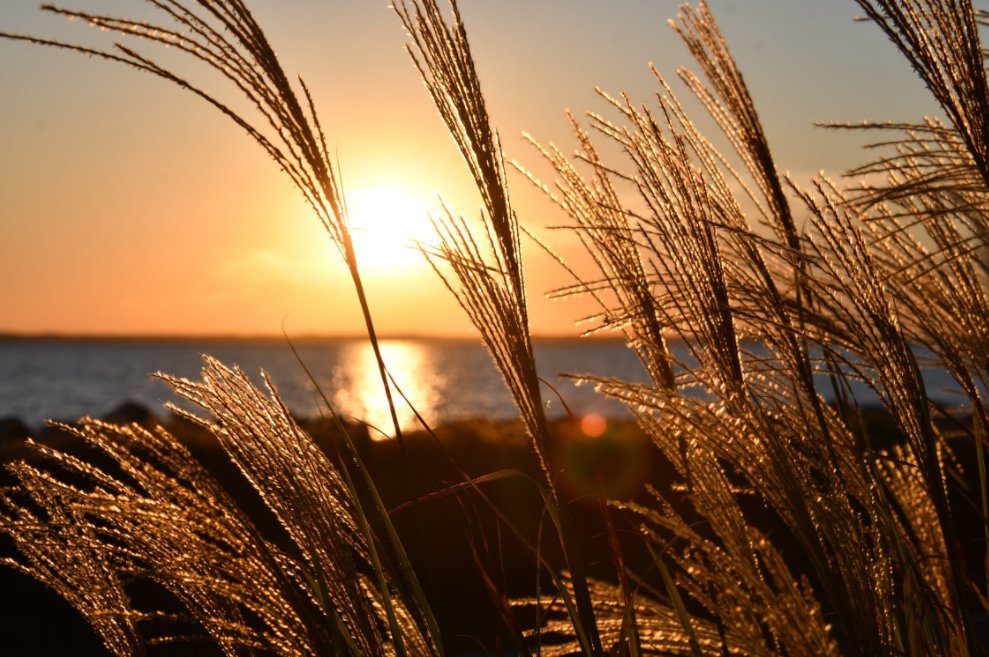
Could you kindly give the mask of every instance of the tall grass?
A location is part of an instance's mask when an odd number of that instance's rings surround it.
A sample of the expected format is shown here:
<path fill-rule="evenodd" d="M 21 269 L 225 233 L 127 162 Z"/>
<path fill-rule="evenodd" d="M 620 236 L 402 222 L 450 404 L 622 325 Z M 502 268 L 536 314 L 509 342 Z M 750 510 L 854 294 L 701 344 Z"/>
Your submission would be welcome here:
<path fill-rule="evenodd" d="M 528 324 L 520 223 L 511 203 L 505 161 L 456 1 L 447 16 L 436 0 L 402 0 L 394 5 L 412 58 L 477 185 L 483 204 L 482 229 L 449 209 L 435 219 L 439 245 L 422 249 L 481 334 L 519 409 L 543 479 L 537 482 L 563 558 L 557 564 L 498 507 L 494 514 L 531 549 L 553 586 L 511 604 L 540 611 L 523 637 L 508 609 L 498 609 L 523 654 L 981 655 L 974 618 L 988 613 L 984 544 L 960 546 L 959 519 L 980 523 L 989 537 L 989 499 L 984 454 L 989 383 L 989 93 L 978 27 L 988 16 L 964 1 L 859 0 L 858 5 L 906 57 L 942 107 L 946 120 L 829 127 L 881 131 L 877 159 L 854 171 L 848 186 L 820 177 L 801 184 L 780 174 L 748 88 L 707 5 L 683 6 L 673 26 L 700 67 L 677 75 L 715 121 L 730 148 L 723 154 L 689 117 L 667 78 L 655 69 L 658 92 L 653 106 L 601 92 L 609 113 L 570 119 L 580 151 L 571 158 L 554 145 L 537 146 L 558 177 L 542 187 L 565 213 L 596 269 L 578 273 L 558 294 L 591 294 L 602 306 L 594 331 L 621 331 L 652 377 L 649 384 L 589 378 L 601 393 L 623 401 L 675 475 L 638 500 L 600 502 L 605 537 L 591 536 L 575 522 L 569 496 L 556 485 L 562 468 L 546 418 Z M 176 639 L 164 617 L 132 608 L 128 589 L 134 579 L 149 580 L 169 591 L 225 654 L 431 654 L 444 649 L 429 608 L 452 601 L 426 601 L 355 449 L 334 463 L 295 424 L 273 390 L 265 396 L 236 371 L 207 359 L 202 382 L 165 379 L 213 418 L 201 419 L 278 520 L 287 542 L 263 535 L 169 433 L 86 421 L 71 430 L 111 460 L 100 465 L 35 444 L 40 461 L 7 466 L 20 484 L 0 494 L 0 526 L 20 551 L 9 564 L 50 585 L 86 617 L 114 655 L 142 654 L 148 644 Z M 373 345 L 376 340 L 347 226 L 343 195 L 307 90 L 298 100 L 257 25 L 241 2 L 152 2 L 178 29 L 51 9 L 121 33 L 177 47 L 234 81 L 262 117 L 259 127 L 126 45 L 102 52 L 26 36 L 2 35 L 99 55 L 157 74 L 204 97 L 245 129 L 295 181 L 337 244 L 354 279 Z M 925 389 L 919 352 L 951 375 L 968 400 L 964 418 L 935 404 Z M 851 384 L 870 386 L 904 439 L 896 444 L 868 432 Z M 581 554 L 597 540 L 605 541 L 614 565 L 611 578 L 590 578 Z M 465 476 L 455 491 L 492 506 L 478 481 Z M 674 338 L 689 348 L 690 362 L 677 360 L 667 345 Z M 952 455 L 974 452 L 967 478 Z M 638 529 L 632 538 L 615 529 L 618 516 Z M 641 569 L 624 555 L 637 551 L 648 555 Z M 953 444 L 941 418 L 961 427 Z M 360 503 L 357 488 L 370 489 L 372 503 Z"/>

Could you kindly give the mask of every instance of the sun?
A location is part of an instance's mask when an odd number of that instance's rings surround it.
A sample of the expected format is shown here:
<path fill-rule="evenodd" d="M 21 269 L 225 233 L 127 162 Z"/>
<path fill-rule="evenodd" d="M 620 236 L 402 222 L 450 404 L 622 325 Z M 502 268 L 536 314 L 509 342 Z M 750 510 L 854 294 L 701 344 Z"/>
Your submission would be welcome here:
<path fill-rule="evenodd" d="M 426 266 L 423 256 L 416 247 L 416 242 L 429 243 L 436 240 L 427 213 L 426 204 L 411 194 L 397 187 L 361 188 L 347 194 L 347 208 L 351 231 L 359 266 L 370 272 L 413 268 Z"/>

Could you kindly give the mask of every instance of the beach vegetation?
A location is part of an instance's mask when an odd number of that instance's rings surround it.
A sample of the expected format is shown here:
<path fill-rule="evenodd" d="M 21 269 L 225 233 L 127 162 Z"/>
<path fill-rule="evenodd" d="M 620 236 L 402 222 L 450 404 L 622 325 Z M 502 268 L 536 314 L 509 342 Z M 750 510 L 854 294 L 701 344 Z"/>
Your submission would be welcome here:
<path fill-rule="evenodd" d="M 906 58 L 939 104 L 944 119 L 821 126 L 875 133 L 874 158 L 842 179 L 793 180 L 779 169 L 749 90 L 707 3 L 682 6 L 672 25 L 697 64 L 675 75 L 721 133 L 705 134 L 674 92 L 674 80 L 653 67 L 657 94 L 647 102 L 601 91 L 604 111 L 569 117 L 578 152 L 530 140 L 556 177 L 544 182 L 504 155 L 456 0 L 395 0 L 394 9 L 410 55 L 481 196 L 481 216 L 469 217 L 445 207 L 432 218 L 437 241 L 419 247 L 478 331 L 514 399 L 535 467 L 458 475 L 402 509 L 445 502 L 461 519 L 500 634 L 491 648 L 532 655 L 979 655 L 989 598 L 986 568 L 989 509 L 985 454 L 989 407 L 989 92 L 980 29 L 989 15 L 963 0 L 856 0 L 859 8 Z M 139 655 L 202 635 L 227 655 L 442 655 L 449 645 L 435 611 L 459 601 L 428 598 L 367 463 L 327 401 L 341 437 L 334 450 L 323 449 L 292 417 L 272 386 L 261 392 L 237 369 L 207 358 L 198 382 L 160 375 L 199 412 L 175 410 L 207 430 L 274 517 L 277 531 L 263 531 L 172 432 L 86 420 L 63 428 L 90 447 L 89 458 L 32 442 L 33 457 L 6 465 L 16 484 L 0 491 L 0 529 L 17 547 L 6 563 L 47 584 L 83 615 L 114 655 Z M 256 115 L 248 117 L 126 42 L 102 51 L 9 32 L 0 36 L 95 55 L 157 75 L 203 98 L 245 130 L 291 178 L 326 229 L 352 277 L 393 419 L 395 440 L 406 449 L 394 408 L 404 402 L 382 359 L 347 217 L 346 194 L 305 83 L 290 81 L 249 10 L 240 0 L 155 0 L 161 24 L 45 7 L 143 44 L 171 46 L 224 76 Z M 591 296 L 599 305 L 586 333 L 618 333 L 641 359 L 650 382 L 572 375 L 627 406 L 668 476 L 631 498 L 565 484 L 575 469 L 545 415 L 546 395 L 530 336 L 523 248 L 546 249 L 513 209 L 509 178 L 517 170 L 519 184 L 537 184 L 558 206 L 595 267 L 587 272 L 557 257 L 573 281 L 550 294 Z M 482 554 L 488 535 L 473 521 L 481 513 L 521 546 L 536 568 L 528 595 L 509 595 Z M 533 532 L 499 504 L 490 487 L 519 481 L 539 500 L 542 521 Z M 922 375 L 929 366 L 946 370 L 965 398 L 964 406 L 949 409 L 933 400 Z M 869 388 L 892 427 L 888 435 L 873 434 L 855 390 Z M 134 604 L 142 583 L 164 590 L 180 610 L 148 609 Z M 690 358 L 675 357 L 670 342 L 685 344 Z"/>

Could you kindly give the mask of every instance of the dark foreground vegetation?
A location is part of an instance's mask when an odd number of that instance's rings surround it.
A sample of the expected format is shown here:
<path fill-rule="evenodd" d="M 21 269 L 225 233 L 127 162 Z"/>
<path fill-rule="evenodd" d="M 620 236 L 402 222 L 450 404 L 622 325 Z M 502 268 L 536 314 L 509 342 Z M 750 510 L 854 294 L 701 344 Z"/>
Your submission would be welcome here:
<path fill-rule="evenodd" d="M 531 446 L 519 422 L 475 420 L 440 425 L 431 436 L 423 431 L 407 434 L 404 453 L 395 442 L 371 440 L 367 428 L 354 422 L 343 425 L 375 480 L 416 571 L 421 574 L 428 599 L 447 601 L 434 609 L 450 655 L 484 654 L 504 645 L 514 654 L 475 559 L 496 567 L 499 590 L 511 598 L 524 599 L 536 596 L 537 568 L 531 553 L 509 534 L 499 531 L 497 517 L 479 507 L 467 515 L 452 494 L 464 472 L 476 479 L 493 472 L 513 472 L 537 478 Z M 550 428 L 554 451 L 566 453 L 568 469 L 562 486 L 574 495 L 574 517 L 596 552 L 587 555 L 591 572 L 606 579 L 612 570 L 610 552 L 593 538 L 607 533 L 599 507 L 603 500 L 648 503 L 647 487 L 669 489 L 677 474 L 634 421 L 610 419 L 601 437 L 585 436 L 578 417 L 555 422 Z M 54 655 L 101 656 L 107 651 L 78 612 L 41 584 L 10 569 L 0 571 L 0 629 L 6 657 Z M 177 437 L 267 534 L 277 537 L 281 528 L 256 492 L 231 463 L 210 432 L 174 413 L 161 418 L 149 409 L 127 401 L 106 415 L 102 421 L 146 427 L 164 426 Z M 58 426 L 32 428 L 13 417 L 0 419 L 0 465 L 22 459 L 35 460 L 27 444 L 28 439 L 78 457 L 101 462 L 76 436 Z M 493 502 L 522 532 L 534 535 L 545 520 L 540 494 L 520 476 L 495 480 L 483 486 Z M 971 417 L 946 415 L 938 421 L 959 459 L 951 469 L 970 491 L 978 487 L 976 458 L 970 447 Z M 952 501 L 958 510 L 959 544 L 964 547 L 971 581 L 985 581 L 979 562 L 984 540 L 978 511 L 970 499 L 959 497 Z M 858 411 L 859 433 L 885 449 L 904 444 L 904 438 L 892 416 L 877 407 Z M 298 418 L 299 424 L 311 435 L 329 458 L 337 460 L 343 451 L 340 426 L 330 420 Z M 189 639 L 155 654 L 196 655 L 223 654 L 205 641 Z M 139 593 L 148 609 L 182 608 L 163 588 L 147 587 Z M 763 509 L 751 507 L 749 520 L 778 537 L 788 530 Z M 635 550 L 623 554 L 630 568 L 646 573 L 650 558 L 647 551 Z M 979 640 L 989 646 L 989 622 L 979 618 Z M 15 556 L 11 541 L 1 542 L 0 558 Z M 789 554 L 796 569 L 807 571 L 797 550 Z M 532 622 L 531 611 L 519 610 L 519 623 Z M 635 533 L 635 526 L 623 522 L 620 533 Z M 0 470 L 0 486 L 15 483 Z M 670 497 L 686 508 L 683 493 Z"/>
<path fill-rule="evenodd" d="M 506 595 L 519 598 L 535 596 L 536 571 L 534 559 L 511 535 L 499 535 L 496 519 L 482 507 L 472 510 L 467 528 L 463 510 L 450 492 L 435 495 L 462 481 L 459 469 L 477 478 L 492 472 L 513 471 L 537 478 L 531 446 L 519 423 L 477 420 L 439 426 L 433 437 L 421 431 L 406 435 L 404 454 L 395 442 L 371 441 L 365 426 L 346 425 L 388 508 L 429 598 L 450 601 L 435 608 L 436 616 L 452 654 L 470 654 L 499 643 L 499 620 L 474 559 L 500 565 L 495 575 Z M 647 483 L 661 484 L 669 479 L 669 469 L 631 421 L 610 421 L 606 434 L 595 440 L 583 435 L 576 420 L 555 423 L 551 428 L 559 448 L 568 452 L 576 474 L 566 485 L 583 498 L 575 506 L 583 532 L 603 532 L 598 507 L 602 490 L 619 499 L 631 499 L 642 494 Z M 4 655 L 105 654 L 105 650 L 79 615 L 52 592 L 10 569 L 0 571 L 0 587 L 5 593 L 0 602 L 0 636 L 5 637 Z M 110 422 L 136 422 L 148 428 L 161 422 L 199 459 L 267 534 L 278 537 L 280 526 L 208 432 L 174 414 L 158 420 L 149 409 L 126 403 L 103 418 Z M 57 427 L 31 430 L 14 420 L 0 422 L 0 461 L 6 463 L 23 458 L 33 460 L 25 443 L 30 431 L 41 444 L 108 465 L 72 435 Z M 493 500 L 524 532 L 534 534 L 543 517 L 539 491 L 519 476 L 483 485 Z M 343 450 L 337 426 L 329 420 L 299 420 L 331 459 L 338 459 Z M 209 654 L 208 646 L 182 643 L 173 654 Z M 160 589 L 148 606 L 176 605 Z M 2 556 L 13 556 L 11 543 L 6 542 Z M 607 553 L 588 557 L 607 562 Z M 6 485 L 11 479 L 0 475 Z"/>

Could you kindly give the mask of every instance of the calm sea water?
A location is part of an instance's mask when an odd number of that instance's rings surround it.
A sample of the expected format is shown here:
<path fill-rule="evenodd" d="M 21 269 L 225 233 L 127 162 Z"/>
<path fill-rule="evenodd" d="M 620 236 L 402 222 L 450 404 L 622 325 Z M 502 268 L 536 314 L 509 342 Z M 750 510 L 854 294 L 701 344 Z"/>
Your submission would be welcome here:
<path fill-rule="evenodd" d="M 176 401 L 165 384 L 148 375 L 156 370 L 190 378 L 199 376 L 202 354 L 209 354 L 228 364 L 237 364 L 259 384 L 259 371 L 266 371 L 291 410 L 312 417 L 320 413 L 319 395 L 285 342 L 278 340 L 133 341 L 45 340 L 0 340 L 0 417 L 14 416 L 33 426 L 48 418 L 70 420 L 86 415 L 101 416 L 128 399 L 160 413 L 165 401 Z M 478 417 L 513 418 L 514 406 L 499 374 L 489 362 L 485 349 L 475 341 L 431 340 L 383 340 L 382 354 L 399 387 L 429 422 Z M 336 410 L 386 429 L 391 424 L 372 350 L 366 340 L 330 339 L 296 343 L 297 351 Z M 617 415 L 624 410 L 617 403 L 601 399 L 589 386 L 578 387 L 557 375 L 564 372 L 581 372 L 645 381 L 645 374 L 634 355 L 618 342 L 549 341 L 536 344 L 540 373 L 557 388 L 575 412 Z M 400 420 L 406 427 L 416 424 L 412 411 L 402 404 Z M 562 405 L 546 390 L 550 414 L 563 414 Z"/>
<path fill-rule="evenodd" d="M 291 409 L 300 415 L 315 416 L 321 411 L 316 389 L 283 340 L 135 341 L 13 340 L 0 339 L 0 417 L 14 416 L 33 426 L 48 418 L 70 420 L 86 415 L 101 416 L 128 399 L 163 415 L 163 403 L 176 400 L 166 385 L 148 375 L 157 370 L 185 377 L 197 377 L 201 364 L 200 354 L 208 353 L 228 364 L 236 364 L 259 382 L 258 373 L 264 368 Z M 419 340 L 385 340 L 382 345 L 383 356 L 396 381 L 421 414 L 431 423 L 475 417 L 508 418 L 516 416 L 512 400 L 482 346 L 475 341 Z M 390 424 L 372 351 L 366 340 L 329 339 L 305 341 L 295 346 L 321 388 L 338 411 L 386 429 Z M 574 412 L 620 416 L 627 412 L 621 405 L 598 395 L 590 386 L 578 387 L 559 375 L 563 373 L 586 373 L 644 382 L 647 376 L 635 356 L 618 341 L 537 341 L 536 354 L 541 376 L 551 382 Z M 929 391 L 944 402 L 956 401 L 945 373 L 928 372 Z M 551 417 L 565 413 L 554 392 L 543 390 Z M 416 425 L 408 406 L 400 405 L 400 420 L 407 428 Z M 863 401 L 876 400 L 863 389 Z"/>

